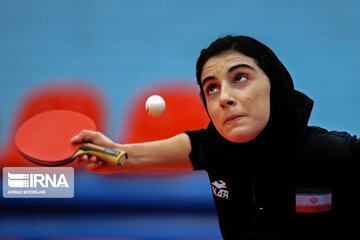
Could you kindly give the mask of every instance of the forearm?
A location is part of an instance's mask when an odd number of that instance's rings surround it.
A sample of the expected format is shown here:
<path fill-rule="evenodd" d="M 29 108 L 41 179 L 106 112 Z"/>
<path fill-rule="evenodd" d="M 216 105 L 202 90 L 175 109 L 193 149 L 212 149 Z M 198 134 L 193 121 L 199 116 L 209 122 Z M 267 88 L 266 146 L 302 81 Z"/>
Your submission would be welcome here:
<path fill-rule="evenodd" d="M 163 140 L 143 143 L 127 144 L 117 144 L 116 148 L 126 151 L 128 155 L 128 159 L 126 163 L 122 166 L 120 171 L 123 170 L 136 170 L 159 169 L 186 169 L 188 170 L 193 169 L 189 155 L 191 151 L 191 147 L 190 140 L 187 134 L 183 133 L 170 138 Z"/>

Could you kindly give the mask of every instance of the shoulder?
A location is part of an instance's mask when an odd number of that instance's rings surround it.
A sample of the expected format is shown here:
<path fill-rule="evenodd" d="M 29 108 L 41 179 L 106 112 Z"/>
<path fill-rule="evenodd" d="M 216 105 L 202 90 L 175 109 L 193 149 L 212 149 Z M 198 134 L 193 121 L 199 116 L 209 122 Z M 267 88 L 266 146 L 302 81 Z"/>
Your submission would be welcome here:
<path fill-rule="evenodd" d="M 323 128 L 315 126 L 308 127 L 302 144 L 299 152 L 301 156 L 322 157 L 334 158 L 345 157 L 351 157 L 355 143 L 358 141 L 355 136 L 350 135 L 348 132 L 340 131 L 329 131 Z"/>
<path fill-rule="evenodd" d="M 319 144 L 324 144 L 324 146 L 330 146 L 328 145 L 341 147 L 343 146 L 351 143 L 354 139 L 355 138 L 348 133 L 349 132 L 341 131 L 329 131 L 326 129 L 320 127 L 314 126 L 310 126 L 312 127 L 308 127 L 308 139 L 310 142 L 313 141 L 317 142 Z"/>

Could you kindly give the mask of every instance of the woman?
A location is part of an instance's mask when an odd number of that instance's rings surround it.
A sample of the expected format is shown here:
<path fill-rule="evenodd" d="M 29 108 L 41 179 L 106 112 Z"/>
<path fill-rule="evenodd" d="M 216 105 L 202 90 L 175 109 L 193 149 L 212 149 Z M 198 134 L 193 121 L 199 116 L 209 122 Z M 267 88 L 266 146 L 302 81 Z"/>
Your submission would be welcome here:
<path fill-rule="evenodd" d="M 112 172 L 120 170 L 133 170 L 152 168 L 165 169 L 176 169 L 184 166 L 188 169 L 203 169 L 208 172 L 219 220 L 221 231 L 224 239 L 288 239 L 303 238 L 348 237 L 357 237 L 355 227 L 357 220 L 351 216 L 357 216 L 356 200 L 357 182 L 356 174 L 360 158 L 360 141 L 344 132 L 331 132 L 319 127 L 309 127 L 307 123 L 311 113 L 313 102 L 310 98 L 294 89 L 291 77 L 286 69 L 270 49 L 253 38 L 242 36 L 228 36 L 217 40 L 201 52 L 196 68 L 197 79 L 204 104 L 211 121 L 207 129 L 186 132 L 165 140 L 138 144 L 116 144 L 99 132 L 83 131 L 73 139 L 73 142 L 90 141 L 105 146 L 127 151 L 129 157 L 126 165 L 121 169 L 117 169 L 95 157 L 83 156 L 78 163 L 95 172 Z"/>

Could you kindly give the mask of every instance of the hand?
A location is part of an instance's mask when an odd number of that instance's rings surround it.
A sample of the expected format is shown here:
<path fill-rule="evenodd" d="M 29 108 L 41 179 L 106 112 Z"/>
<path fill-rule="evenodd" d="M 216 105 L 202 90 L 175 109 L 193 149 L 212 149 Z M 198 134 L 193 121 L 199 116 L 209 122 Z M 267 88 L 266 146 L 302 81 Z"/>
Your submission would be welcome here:
<path fill-rule="evenodd" d="M 115 165 L 102 160 L 95 156 L 85 154 L 80 156 L 76 159 L 77 165 L 84 166 L 86 170 L 98 173 L 113 173 L 119 171 L 119 167 Z M 95 144 L 108 148 L 116 149 L 118 145 L 106 136 L 100 132 L 87 130 L 82 130 L 78 135 L 74 136 L 71 140 L 72 143 L 79 143 L 89 141 Z"/>

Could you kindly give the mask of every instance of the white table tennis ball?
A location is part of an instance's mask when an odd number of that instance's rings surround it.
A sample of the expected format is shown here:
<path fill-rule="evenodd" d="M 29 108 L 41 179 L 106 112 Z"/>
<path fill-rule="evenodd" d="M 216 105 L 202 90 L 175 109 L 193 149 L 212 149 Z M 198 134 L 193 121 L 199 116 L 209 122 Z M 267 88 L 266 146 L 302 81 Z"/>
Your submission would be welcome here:
<path fill-rule="evenodd" d="M 165 110 L 166 105 L 164 100 L 161 96 L 157 95 L 152 95 L 147 99 L 145 104 L 145 108 L 148 113 L 153 116 L 158 116 L 162 114 Z"/>

